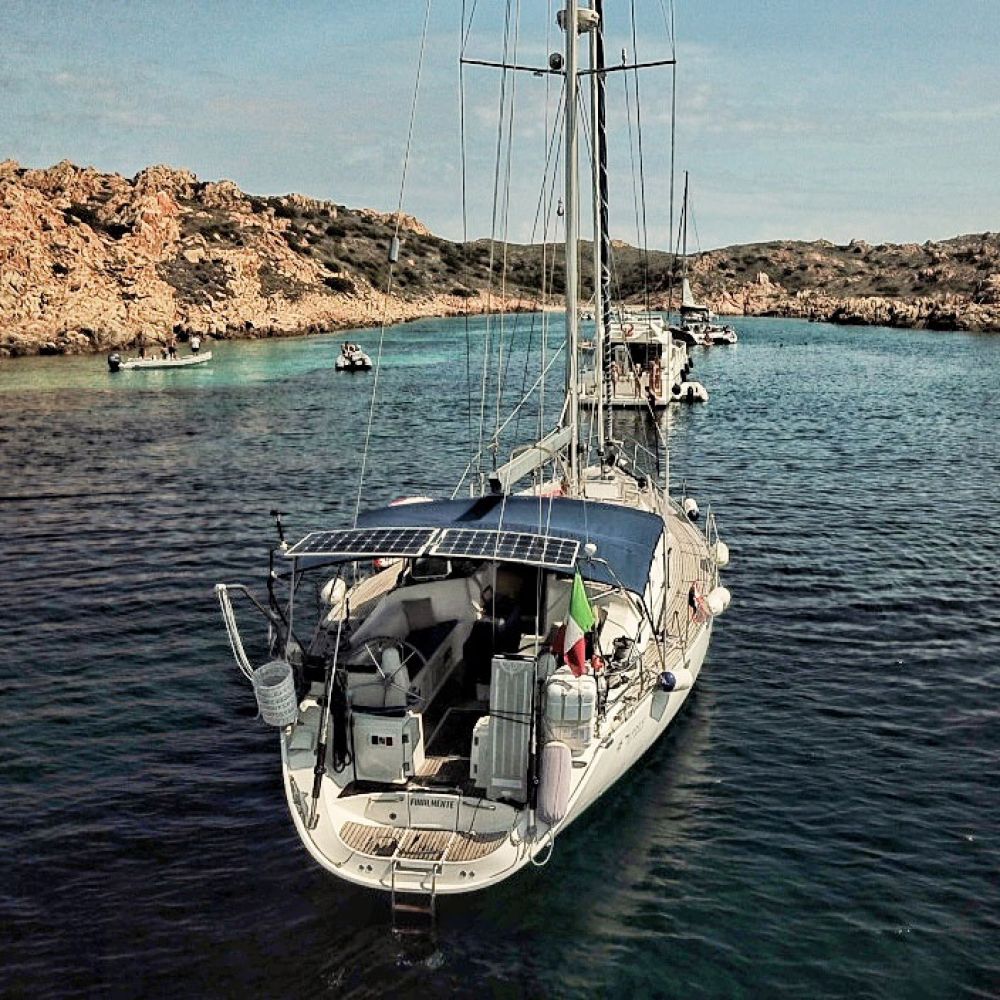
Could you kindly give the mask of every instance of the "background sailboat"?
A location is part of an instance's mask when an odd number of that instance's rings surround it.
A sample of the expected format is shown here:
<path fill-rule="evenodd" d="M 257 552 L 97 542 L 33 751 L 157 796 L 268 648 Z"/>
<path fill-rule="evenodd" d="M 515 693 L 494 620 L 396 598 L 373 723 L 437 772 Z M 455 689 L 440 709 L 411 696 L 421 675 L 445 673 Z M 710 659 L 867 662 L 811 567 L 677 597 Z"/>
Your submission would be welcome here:
<path fill-rule="evenodd" d="M 686 171 L 681 216 L 681 242 L 682 292 L 679 310 L 680 325 L 671 328 L 673 333 L 685 343 L 690 345 L 709 346 L 716 344 L 735 344 L 739 338 L 733 327 L 716 323 L 714 315 L 709 307 L 697 302 L 692 291 L 688 275 L 687 232 L 689 213 L 689 179 Z"/>

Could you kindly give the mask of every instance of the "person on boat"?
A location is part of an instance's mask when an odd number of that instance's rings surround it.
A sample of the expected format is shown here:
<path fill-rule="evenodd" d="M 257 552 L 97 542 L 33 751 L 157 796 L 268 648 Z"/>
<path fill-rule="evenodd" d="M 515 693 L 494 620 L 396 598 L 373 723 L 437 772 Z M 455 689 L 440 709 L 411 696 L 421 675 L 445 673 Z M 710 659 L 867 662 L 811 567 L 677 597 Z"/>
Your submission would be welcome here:
<path fill-rule="evenodd" d="M 199 334 L 193 334 L 190 338 L 189 342 L 192 355 L 193 354 L 198 354 L 200 350 L 201 340 Z"/>
<path fill-rule="evenodd" d="M 175 339 L 171 339 L 168 344 L 168 351 L 170 359 L 175 359 L 177 354 L 176 341 Z"/>

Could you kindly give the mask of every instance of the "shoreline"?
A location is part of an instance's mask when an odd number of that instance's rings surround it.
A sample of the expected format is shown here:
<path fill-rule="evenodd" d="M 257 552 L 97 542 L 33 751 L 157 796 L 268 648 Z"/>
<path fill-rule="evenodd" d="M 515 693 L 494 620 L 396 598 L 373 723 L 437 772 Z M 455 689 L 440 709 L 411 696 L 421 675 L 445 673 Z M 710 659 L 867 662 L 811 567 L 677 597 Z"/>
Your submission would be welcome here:
<path fill-rule="evenodd" d="M 751 311 L 731 311 L 723 307 L 715 310 L 721 316 L 764 317 L 802 320 L 815 323 L 827 323 L 840 326 L 881 327 L 913 331 L 960 332 L 993 334 L 1000 333 L 1000 307 L 953 301 L 888 299 L 878 297 L 841 299 L 804 293 L 793 298 L 783 299 Z"/>
<path fill-rule="evenodd" d="M 217 341 L 278 339 L 337 333 L 348 330 L 368 330 L 407 323 L 425 319 L 446 319 L 499 313 L 484 296 L 467 297 L 443 295 L 412 301 L 392 299 L 387 307 L 378 307 L 375 294 L 361 303 L 321 303 L 308 318 L 295 322 L 287 322 L 303 312 L 298 303 L 290 316 L 273 316 L 273 322 L 264 324 L 247 320 L 239 323 L 174 324 L 172 337 L 181 345 L 195 335 Z M 154 351 L 166 346 L 171 337 L 160 332 L 104 333 L 83 328 L 0 341 L 0 360 L 24 357 L 94 356 L 116 351 L 136 351 L 141 346 Z M 544 310 L 547 306 L 522 299 L 508 301 L 505 313 L 524 313 Z"/>
<path fill-rule="evenodd" d="M 961 318 L 951 315 L 943 318 L 940 325 L 934 325 L 935 316 L 914 318 L 914 305 L 904 301 L 881 300 L 858 309 L 857 300 L 835 300 L 833 307 L 817 308 L 817 303 L 791 300 L 774 303 L 768 307 L 746 312 L 734 311 L 723 303 L 715 310 L 720 317 L 753 319 L 774 318 L 844 326 L 889 328 L 904 331 L 919 331 L 1000 334 L 1000 317 L 994 325 L 961 324 Z M 325 322 L 318 318 L 296 326 L 280 324 L 270 326 L 230 327 L 202 330 L 191 328 L 177 329 L 175 336 L 178 343 L 185 344 L 194 334 L 217 341 L 281 339 L 335 334 L 348 330 L 376 330 L 382 325 L 382 316 L 372 316 L 369 309 L 368 315 L 340 316 Z M 92 336 L 77 330 L 48 337 L 45 342 L 33 344 L 20 343 L 13 352 L 0 345 L 0 360 L 35 357 L 97 356 L 112 350 L 135 351 L 142 345 L 148 350 L 160 350 L 168 341 L 161 336 L 137 334 L 130 339 L 119 337 L 94 343 Z M 501 310 L 487 308 L 487 303 L 479 299 L 469 308 L 470 302 L 453 303 L 450 296 L 442 296 L 432 302 L 423 301 L 412 303 L 397 299 L 386 312 L 385 326 L 395 326 L 427 319 L 453 319 L 468 316 L 501 315 Z M 502 313 L 561 312 L 562 307 L 519 299 L 508 305 Z"/>

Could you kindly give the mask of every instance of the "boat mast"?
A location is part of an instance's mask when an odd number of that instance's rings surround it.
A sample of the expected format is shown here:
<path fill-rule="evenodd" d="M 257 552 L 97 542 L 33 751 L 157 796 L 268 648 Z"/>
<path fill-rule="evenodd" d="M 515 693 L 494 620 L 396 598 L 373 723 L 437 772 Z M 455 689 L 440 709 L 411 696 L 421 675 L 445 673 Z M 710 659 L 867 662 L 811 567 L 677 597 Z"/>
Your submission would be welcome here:
<path fill-rule="evenodd" d="M 592 259 L 594 310 L 594 351 L 595 405 L 594 416 L 598 423 L 597 432 L 598 455 L 602 464 L 604 460 L 605 433 L 603 417 L 604 397 L 604 379 L 603 306 L 601 274 L 600 225 L 600 205 L 597 193 L 600 169 L 599 131 L 600 107 L 597 48 L 600 30 L 595 30 L 590 37 L 590 63 L 591 133 L 594 138 L 592 143 L 591 174 L 592 189 L 595 193 L 592 202 L 593 215 L 592 222 L 593 241 L 592 246 Z M 597 13 L 599 0 L 592 0 L 593 8 Z"/>
<path fill-rule="evenodd" d="M 578 257 L 579 241 L 578 161 L 577 107 L 578 93 L 577 60 L 578 52 L 578 0 L 567 0 L 565 11 L 560 12 L 561 26 L 566 34 L 565 55 L 566 97 L 565 102 L 565 277 L 566 351 L 566 385 L 569 402 L 569 418 L 572 431 L 570 445 L 570 474 L 573 493 L 579 488 L 579 392 L 578 369 Z"/>
<path fill-rule="evenodd" d="M 592 103 L 594 215 L 595 371 L 598 382 L 598 448 L 603 463 L 606 443 L 613 439 L 612 409 L 610 403 L 610 359 L 606 351 L 606 337 L 611 321 L 609 210 L 607 156 L 605 51 L 604 42 L 603 0 L 591 0 L 596 21 L 591 37 Z"/>
<path fill-rule="evenodd" d="M 682 239 L 681 261 L 682 275 L 682 305 L 683 303 L 683 281 L 687 279 L 687 235 L 688 213 L 688 171 L 684 172 L 684 190 L 681 217 Z"/>

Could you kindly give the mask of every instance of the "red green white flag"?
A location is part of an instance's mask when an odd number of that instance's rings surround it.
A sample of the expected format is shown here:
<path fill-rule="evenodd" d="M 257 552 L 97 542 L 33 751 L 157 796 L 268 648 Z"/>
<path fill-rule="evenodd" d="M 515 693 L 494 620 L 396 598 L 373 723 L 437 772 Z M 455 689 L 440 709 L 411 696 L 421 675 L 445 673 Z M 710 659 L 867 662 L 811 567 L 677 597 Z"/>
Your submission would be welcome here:
<path fill-rule="evenodd" d="M 585 673 L 587 665 L 585 636 L 594 626 L 596 618 L 590 605 L 582 578 L 577 570 L 575 574 L 570 602 L 569 613 L 566 624 L 563 648 L 565 660 L 576 677 Z"/>

